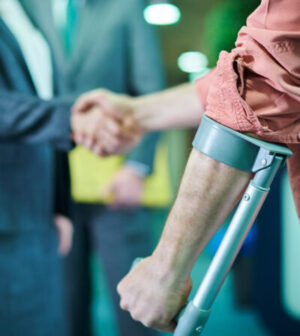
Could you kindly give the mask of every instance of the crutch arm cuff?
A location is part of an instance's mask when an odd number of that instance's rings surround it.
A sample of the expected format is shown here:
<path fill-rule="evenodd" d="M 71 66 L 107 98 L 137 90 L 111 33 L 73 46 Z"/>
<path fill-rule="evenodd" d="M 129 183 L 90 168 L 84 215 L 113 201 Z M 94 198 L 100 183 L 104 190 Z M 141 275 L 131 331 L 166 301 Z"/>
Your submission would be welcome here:
<path fill-rule="evenodd" d="M 243 171 L 254 172 L 264 169 L 272 165 L 274 156 L 277 155 L 284 157 L 283 163 L 292 153 L 287 147 L 272 143 L 267 142 L 238 132 L 226 127 L 204 115 L 193 142 L 193 147 L 202 153 L 218 161 Z"/>

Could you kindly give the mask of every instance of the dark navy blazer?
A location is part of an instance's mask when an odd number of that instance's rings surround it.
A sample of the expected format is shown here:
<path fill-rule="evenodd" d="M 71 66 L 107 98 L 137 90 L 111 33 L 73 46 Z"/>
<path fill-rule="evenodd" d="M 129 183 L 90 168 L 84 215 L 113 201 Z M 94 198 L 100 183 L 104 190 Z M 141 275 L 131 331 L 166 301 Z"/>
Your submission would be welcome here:
<path fill-rule="evenodd" d="M 55 190 L 55 162 L 56 158 L 55 149 L 67 150 L 71 146 L 69 134 L 70 125 L 70 103 L 57 99 L 46 101 L 37 98 L 37 94 L 20 49 L 15 39 L 1 19 L 0 20 L 0 232 L 30 230 L 39 228 L 52 223 L 55 210 L 54 198 Z"/>

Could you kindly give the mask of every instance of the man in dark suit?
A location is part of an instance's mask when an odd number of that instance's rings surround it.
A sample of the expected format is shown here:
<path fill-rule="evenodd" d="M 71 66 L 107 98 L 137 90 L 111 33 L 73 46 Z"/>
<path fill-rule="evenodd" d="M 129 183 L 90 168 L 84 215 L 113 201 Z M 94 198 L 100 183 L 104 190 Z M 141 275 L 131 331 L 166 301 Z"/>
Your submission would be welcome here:
<path fill-rule="evenodd" d="M 58 245 L 57 236 L 54 225 L 55 203 L 55 190 L 53 181 L 55 172 L 55 148 L 66 150 L 71 148 L 70 137 L 70 111 L 71 103 L 54 99 L 50 101 L 43 100 L 37 97 L 37 89 L 19 44 L 6 23 L 0 17 L 0 151 L 1 155 L 0 170 L 0 293 L 1 300 L 0 311 L 0 334 L 14 336 L 25 335 L 40 336 L 65 335 L 65 323 L 62 299 L 61 267 L 57 249 Z M 6 13 L 1 6 L 1 17 Z"/>
<path fill-rule="evenodd" d="M 165 86 L 157 41 L 153 28 L 146 23 L 142 15 L 145 4 L 142 0 L 97 0 L 75 1 L 46 0 L 41 5 L 41 0 L 22 0 L 22 2 L 42 29 L 54 48 L 54 51 L 64 77 L 63 94 L 67 96 L 77 96 L 86 91 L 102 87 L 121 93 L 138 95 L 160 90 Z M 89 335 L 89 285 L 90 281 L 89 270 L 89 253 L 92 248 L 101 255 L 117 313 L 120 335 L 150 335 L 154 334 L 132 320 L 128 314 L 120 310 L 116 293 L 116 285 L 129 268 L 132 261 L 136 255 L 146 255 L 150 253 L 149 234 L 149 220 L 147 216 L 150 210 L 142 208 L 140 202 L 144 179 L 152 172 L 154 155 L 158 134 L 154 134 L 145 138 L 141 145 L 114 164 L 110 164 L 108 170 L 106 162 L 101 161 L 97 167 L 103 179 L 110 181 L 115 198 L 113 209 L 105 205 L 99 197 L 83 199 L 78 195 L 74 218 L 75 226 L 74 247 L 67 261 L 67 288 L 70 300 L 69 309 L 71 315 L 72 335 Z M 83 170 L 87 172 L 92 160 L 87 153 L 80 153 L 75 163 L 71 160 L 74 166 L 76 162 L 80 167 L 71 167 L 72 171 Z M 51 5 L 54 10 L 56 27 L 50 19 Z M 118 174 L 114 180 L 111 176 L 111 168 Z M 100 185 L 95 181 L 89 184 L 96 185 L 100 193 Z M 90 181 L 84 181 L 80 185 L 87 185 Z M 59 37 L 63 40 L 59 47 Z M 64 3 L 69 5 L 62 10 Z"/>
<path fill-rule="evenodd" d="M 60 179 L 61 167 L 65 167 L 63 154 L 54 150 L 68 151 L 72 147 L 70 136 L 72 129 L 70 120 L 72 100 L 52 98 L 59 90 L 58 80 L 52 60 L 51 51 L 43 37 L 28 17 L 18 0 L 1 0 L 0 5 L 0 186 L 0 294 L 1 301 L 0 310 L 0 334 L 4 336 L 18 336 L 22 335 L 39 336 L 65 336 L 66 331 L 64 314 L 61 266 L 58 251 L 57 233 L 54 224 L 55 212 L 66 213 L 67 193 L 63 195 L 55 186 L 54 179 L 57 174 L 57 181 L 66 181 L 66 176 Z M 58 235 L 62 233 L 60 224 Z M 66 252 L 68 246 L 61 249 Z"/>

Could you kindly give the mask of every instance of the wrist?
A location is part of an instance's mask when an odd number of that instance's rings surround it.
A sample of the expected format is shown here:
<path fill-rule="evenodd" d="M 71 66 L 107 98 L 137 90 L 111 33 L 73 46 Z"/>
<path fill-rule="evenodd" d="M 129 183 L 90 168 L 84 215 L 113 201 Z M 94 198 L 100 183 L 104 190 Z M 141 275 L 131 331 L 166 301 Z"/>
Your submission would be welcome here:
<path fill-rule="evenodd" d="M 134 173 L 136 175 L 142 179 L 144 179 L 149 176 L 151 171 L 150 167 L 146 164 L 142 163 L 138 161 L 128 159 L 124 164 L 124 168 L 128 169 Z"/>
<path fill-rule="evenodd" d="M 69 127 L 71 135 L 74 131 L 75 125 L 75 113 L 73 109 L 74 108 L 71 108 L 70 117 L 70 125 Z"/>
<path fill-rule="evenodd" d="M 133 177 L 139 179 L 141 181 L 142 181 L 145 179 L 141 176 L 140 176 L 138 172 L 133 168 L 129 165 L 125 164 L 121 169 L 122 172 L 126 174 L 127 178 L 129 175 L 129 177 Z"/>
<path fill-rule="evenodd" d="M 174 244 L 165 244 L 165 242 L 160 242 L 154 251 L 152 257 L 160 271 L 164 275 L 173 277 L 178 280 L 185 281 L 189 279 L 193 263 L 191 262 L 192 258 L 188 258 L 184 252 Z"/>
<path fill-rule="evenodd" d="M 151 125 L 151 121 L 153 118 L 154 112 L 152 108 L 151 107 L 151 95 L 143 95 L 145 96 L 141 96 L 133 98 L 131 104 L 133 117 L 136 120 L 140 127 L 144 134 L 145 133 L 155 131 Z"/>

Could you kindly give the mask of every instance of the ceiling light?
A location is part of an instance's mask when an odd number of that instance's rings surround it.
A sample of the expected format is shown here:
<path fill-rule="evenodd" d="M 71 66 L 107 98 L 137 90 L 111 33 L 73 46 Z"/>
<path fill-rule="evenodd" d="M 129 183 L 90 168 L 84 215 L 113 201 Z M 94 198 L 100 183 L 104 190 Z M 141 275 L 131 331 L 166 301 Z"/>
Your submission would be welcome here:
<path fill-rule="evenodd" d="M 181 13 L 179 8 L 168 1 L 151 1 L 151 4 L 146 7 L 144 11 L 144 17 L 147 22 L 154 25 L 168 25 L 175 24 L 179 22 L 181 18 Z"/>
<path fill-rule="evenodd" d="M 183 53 L 179 57 L 177 63 L 181 71 L 188 73 L 199 73 L 203 71 L 205 69 L 207 69 L 208 64 L 208 60 L 206 55 L 200 52 L 196 51 L 191 51 Z"/>

